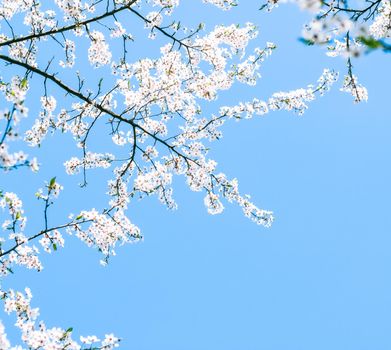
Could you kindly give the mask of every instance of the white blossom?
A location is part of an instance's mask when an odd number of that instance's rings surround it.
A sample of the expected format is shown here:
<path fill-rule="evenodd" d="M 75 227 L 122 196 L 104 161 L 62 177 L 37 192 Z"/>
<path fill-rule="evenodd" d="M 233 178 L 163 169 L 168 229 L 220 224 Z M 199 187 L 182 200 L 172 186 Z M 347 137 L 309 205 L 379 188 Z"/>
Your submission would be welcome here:
<path fill-rule="evenodd" d="M 366 88 L 362 85 L 358 83 L 358 78 L 354 75 L 346 75 L 344 79 L 343 85 L 341 89 L 340 90 L 344 92 L 350 93 L 353 97 L 355 103 L 368 100 L 368 93 Z"/>
<path fill-rule="evenodd" d="M 381 2 L 381 6 L 377 15 L 375 18 L 374 22 L 370 25 L 369 30 L 371 35 L 377 39 L 386 38 L 391 37 L 391 3 L 389 0 L 385 0 Z"/>
<path fill-rule="evenodd" d="M 112 56 L 111 51 L 110 53 L 109 47 L 105 40 L 103 33 L 96 31 L 91 32 L 89 36 L 91 41 L 91 44 L 88 50 L 88 58 L 91 64 L 96 67 L 101 67 L 99 66 L 110 64 Z"/>

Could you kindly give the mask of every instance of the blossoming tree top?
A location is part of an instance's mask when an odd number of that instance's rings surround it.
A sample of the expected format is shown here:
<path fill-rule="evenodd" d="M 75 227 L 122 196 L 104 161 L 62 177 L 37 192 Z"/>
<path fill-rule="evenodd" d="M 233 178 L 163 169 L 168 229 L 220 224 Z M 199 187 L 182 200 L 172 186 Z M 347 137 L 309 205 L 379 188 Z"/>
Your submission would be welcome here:
<path fill-rule="evenodd" d="M 66 174 L 80 176 L 82 186 L 86 186 L 91 168 L 111 169 L 112 177 L 107 185 L 110 198 L 104 208 L 90 208 L 69 216 L 69 221 L 52 224 L 49 219 L 50 209 L 63 188 L 54 177 L 33 193 L 42 204 L 43 216 L 42 230 L 31 233 L 26 226 L 27 219 L 19 194 L 0 187 L 0 205 L 3 214 L 0 253 L 0 273 L 4 279 L 18 265 L 39 271 L 42 267 L 38 251 L 54 252 L 64 245 L 64 234 L 73 235 L 102 253 L 101 264 L 106 264 L 118 245 L 140 241 L 143 237 L 140 229 L 128 218 L 127 209 L 133 199 L 156 195 L 162 204 L 173 210 L 177 206 L 173 194 L 173 176 L 183 176 L 190 190 L 204 193 L 204 202 L 209 214 L 220 214 L 227 202 L 235 203 L 251 221 L 269 228 L 273 221 L 273 212 L 260 208 L 240 192 L 237 179 L 228 178 L 208 154 L 214 142 L 222 137 L 224 127 L 234 120 L 249 119 L 278 110 L 294 111 L 300 115 L 308 108 L 308 103 L 328 91 L 338 78 L 338 72 L 325 68 L 314 85 L 287 92 L 277 92 L 262 100 L 259 96 L 235 105 L 218 106 L 218 112 L 210 115 L 204 112 L 202 106 L 216 101 L 220 91 L 230 89 L 235 84 L 256 85 L 260 77 L 259 69 L 276 48 L 275 43 L 265 42 L 263 46 L 249 51 L 249 43 L 257 37 L 258 29 L 253 23 L 217 25 L 208 32 L 202 24 L 192 29 L 184 27 L 174 14 L 180 0 L 127 0 L 101 1 L 57 0 L 46 2 L 35 0 L 1 0 L 0 5 L 0 57 L 1 67 L 0 88 L 3 99 L 0 115 L 0 168 L 8 173 L 26 167 L 37 173 L 42 159 L 31 158 L 22 150 L 18 150 L 12 141 L 19 140 L 32 147 L 39 147 L 49 133 L 67 133 L 71 135 L 80 151 L 64 163 Z M 352 60 L 365 52 L 376 50 L 391 51 L 387 40 L 391 34 L 391 4 L 389 0 L 365 1 L 351 7 L 346 1 L 296 0 L 299 7 L 313 14 L 313 20 L 304 26 L 301 39 L 305 44 L 326 46 L 326 55 L 345 58 L 347 66 L 340 89 L 351 94 L 355 102 L 366 101 L 369 95 L 353 73 Z M 80 337 L 77 341 L 72 337 L 73 329 L 48 328 L 38 318 L 38 309 L 30 307 L 31 293 L 27 288 L 24 293 L 11 290 L 0 290 L 6 312 L 16 314 L 24 345 L 29 349 L 111 349 L 119 346 L 119 339 L 110 333 L 101 339 L 95 336 Z M 128 17 L 139 21 L 151 41 L 157 37 L 164 41 L 158 57 L 140 58 L 132 56 L 130 47 L 135 39 L 127 25 Z M 96 129 L 109 136 L 114 146 L 109 152 L 96 152 L 90 142 Z M 29 108 L 26 98 L 32 90 L 39 91 L 41 110 L 38 116 L 29 115 Z M 214 5 L 224 10 L 240 11 L 240 4 L 232 0 L 203 0 L 204 6 Z M 82 76 L 84 60 L 93 67 L 99 79 L 91 86 L 89 76 Z M 0 322 L 0 349 L 23 349 L 11 345 Z M 262 11 L 270 11 L 284 1 L 271 0 L 260 6 Z M 21 123 L 29 128 L 20 135 L 18 131 Z M 108 73 L 110 78 L 100 79 Z M 35 120 L 29 124 L 27 117 Z"/>

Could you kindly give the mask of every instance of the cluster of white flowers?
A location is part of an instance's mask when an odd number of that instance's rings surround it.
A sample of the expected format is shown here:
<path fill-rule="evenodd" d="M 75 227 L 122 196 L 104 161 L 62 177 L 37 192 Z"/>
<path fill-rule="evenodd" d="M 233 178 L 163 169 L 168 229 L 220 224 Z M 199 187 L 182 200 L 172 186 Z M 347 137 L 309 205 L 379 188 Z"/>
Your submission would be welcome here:
<path fill-rule="evenodd" d="M 321 0 L 267 0 L 262 7 L 263 8 L 261 9 L 266 8 L 268 12 L 272 11 L 273 9 L 278 7 L 280 4 L 293 3 L 297 4 L 298 5 L 300 9 L 308 11 L 312 13 L 317 14 L 321 9 L 323 4 Z"/>
<path fill-rule="evenodd" d="M 115 172 L 117 175 L 117 180 L 108 180 L 108 189 L 109 187 L 108 193 L 112 198 L 109 203 L 110 207 L 117 208 L 124 210 L 126 210 L 130 201 L 129 197 L 128 188 L 127 182 L 120 176 L 124 172 L 125 168 L 127 173 L 133 170 L 134 164 L 132 164 L 128 167 L 127 165 L 116 169 Z"/>
<path fill-rule="evenodd" d="M 340 91 L 352 93 L 356 102 L 367 101 L 367 91 L 365 87 L 354 82 L 357 78 L 352 78 L 352 71 L 353 66 L 351 60 L 371 51 L 377 49 L 390 51 L 391 46 L 388 40 L 391 36 L 391 0 L 380 0 L 348 3 L 341 3 L 337 1 L 305 0 L 267 0 L 263 7 L 269 11 L 276 7 L 281 3 L 293 2 L 298 4 L 301 9 L 309 11 L 313 14 L 313 19 L 304 26 L 302 33 L 302 41 L 309 45 L 327 45 L 327 50 L 326 54 L 331 57 L 335 57 L 340 56 L 348 61 L 349 72 Z"/>
<path fill-rule="evenodd" d="M 139 228 L 130 222 L 122 209 L 119 209 L 112 213 L 100 214 L 97 210 L 93 209 L 89 211 L 82 211 L 78 217 L 83 219 L 84 221 L 91 222 L 87 229 L 84 229 L 83 225 L 74 225 L 67 228 L 69 234 L 75 233 L 77 237 L 87 244 L 90 247 L 96 247 L 105 256 L 105 260 L 102 260 L 102 263 L 107 263 L 107 259 L 111 256 L 116 254 L 115 249 L 117 243 L 123 244 L 136 242 L 142 239 Z"/>
<path fill-rule="evenodd" d="M 289 111 L 292 110 L 296 112 L 301 116 L 308 107 L 306 103 L 316 99 L 312 89 L 299 89 L 288 92 L 279 92 L 273 94 L 269 101 L 269 105 L 270 109 L 275 110 L 280 110 L 284 109 Z"/>
<path fill-rule="evenodd" d="M 347 40 L 345 40 L 341 41 L 337 39 L 334 39 L 333 44 L 328 46 L 328 51 L 326 54 L 331 57 L 335 57 L 340 56 L 344 58 L 356 57 L 360 56 L 364 49 L 364 47 L 359 41 L 355 40 L 350 40 L 348 45 Z"/>
<path fill-rule="evenodd" d="M 24 24 L 33 28 L 36 33 L 42 32 L 47 27 L 50 29 L 56 26 L 56 15 L 55 11 L 51 10 L 44 11 L 44 12 L 40 11 L 41 4 L 38 3 L 28 10 L 24 18 Z"/>
<path fill-rule="evenodd" d="M 237 65 L 237 68 L 234 74 L 237 79 L 241 82 L 250 85 L 256 85 L 257 81 L 261 76 L 259 72 L 260 65 L 267 57 L 271 55 L 274 49 L 276 49 L 276 45 L 274 43 L 268 42 L 265 49 L 262 50 L 258 48 L 255 51 L 254 55 L 250 55 L 247 59 Z"/>
<path fill-rule="evenodd" d="M 24 214 L 23 204 L 19 197 L 14 193 L 10 192 L 0 193 L 0 208 L 6 209 L 8 218 L 2 224 L 3 231 L 9 231 L 8 240 L 2 238 L 0 242 L 0 273 L 4 276 L 9 274 L 12 270 L 14 265 L 19 265 L 24 266 L 29 269 L 34 269 L 39 271 L 43 268 L 38 256 L 39 250 L 34 244 L 30 246 L 29 243 L 31 239 L 24 234 L 27 218 Z M 64 241 L 60 233 L 57 229 L 48 229 L 47 227 L 34 237 L 44 236 L 39 242 L 48 253 L 50 248 L 57 249 L 57 246 L 64 246 Z M 44 195 L 42 188 L 36 193 L 36 197 L 45 201 L 46 205 L 45 212 L 62 190 L 62 186 L 53 178 L 46 186 L 48 192 Z"/>
<path fill-rule="evenodd" d="M 38 171 L 39 168 L 37 158 L 28 159 L 28 155 L 24 151 L 12 152 L 9 151 L 9 142 L 17 140 L 19 135 L 17 130 L 22 118 L 26 117 L 28 113 L 28 108 L 23 104 L 29 87 L 28 79 L 17 76 L 14 76 L 9 83 L 4 82 L 0 77 L 0 91 L 4 94 L 6 101 L 12 104 L 11 110 L 6 109 L 6 110 L 0 112 L 0 120 L 6 120 L 6 126 L 4 131 L 0 138 L 0 169 L 8 170 L 17 168 L 21 166 L 29 166 L 32 171 Z"/>
<path fill-rule="evenodd" d="M 5 192 L 4 194 L 0 192 L 0 208 L 7 209 L 8 214 L 11 218 L 6 220 L 2 223 L 3 230 L 11 230 L 13 235 L 18 235 L 18 233 L 23 231 L 25 227 L 27 219 L 24 215 L 23 206 L 22 202 L 16 194 L 12 192 Z"/>
<path fill-rule="evenodd" d="M 81 159 L 74 157 L 64 163 L 65 168 L 67 173 L 71 175 L 78 173 L 80 170 L 80 168 L 90 169 L 95 168 L 108 168 L 111 164 L 114 159 L 114 155 L 108 153 L 104 154 L 91 152 L 87 152 L 85 156 Z"/>
<path fill-rule="evenodd" d="M 377 39 L 386 38 L 391 38 L 391 1 L 387 0 L 382 1 L 382 2 L 377 15 L 374 21 L 369 28 L 370 33 L 373 37 Z"/>
<path fill-rule="evenodd" d="M 52 249 L 57 250 L 57 247 L 64 247 L 64 242 L 65 242 L 63 237 L 59 230 L 55 230 L 52 232 L 50 232 L 44 235 L 39 241 L 40 244 L 47 253 L 51 253 Z"/>
<path fill-rule="evenodd" d="M 157 193 L 160 201 L 166 205 L 171 209 L 175 209 L 177 205 L 172 197 L 172 190 L 169 186 L 171 185 L 172 181 L 172 174 L 167 166 L 158 162 L 154 162 L 150 169 L 146 171 L 140 172 L 134 181 L 134 190 L 143 193 L 150 195 L 151 194 Z"/>
<path fill-rule="evenodd" d="M 71 116 L 67 110 L 63 109 L 59 112 L 56 119 L 51 120 L 51 126 L 53 126 L 53 129 L 61 130 L 63 132 L 70 132 L 76 140 L 80 140 L 87 133 L 89 129 L 91 119 L 94 120 L 101 114 L 99 110 L 93 104 L 89 103 L 84 103 L 76 102 L 72 104 L 72 109 L 76 116 Z M 111 106 L 111 95 L 107 95 L 102 103 L 106 108 L 114 107 L 114 102 Z M 79 142 L 78 146 L 80 147 L 83 145 Z"/>
<path fill-rule="evenodd" d="M 110 64 L 112 56 L 112 54 L 107 43 L 106 44 L 105 38 L 103 33 L 95 30 L 88 35 L 91 41 L 91 44 L 88 50 L 88 58 L 91 64 L 96 67 L 101 67 L 99 66 Z"/>
<path fill-rule="evenodd" d="M 332 26 L 329 22 L 329 18 L 327 16 L 326 18 L 316 19 L 313 20 L 309 23 L 305 25 L 302 32 L 303 38 L 311 43 L 315 43 L 322 44 L 326 43 L 330 41 L 332 37 Z M 333 21 L 333 17 L 331 20 Z"/>
<path fill-rule="evenodd" d="M 89 345 L 92 350 L 92 343 L 95 349 L 106 350 L 111 350 L 119 346 L 120 339 L 111 334 L 107 334 L 103 340 L 95 336 L 80 337 L 80 343 L 72 339 L 73 328 L 63 329 L 58 327 L 48 328 L 43 321 L 38 321 L 39 313 L 39 309 L 31 307 L 32 294 L 29 288 L 25 288 L 24 293 L 12 290 L 6 291 L 1 291 L 1 297 L 4 301 L 4 309 L 8 314 L 15 313 L 17 320 L 15 324 L 20 330 L 22 334 L 22 341 L 29 349 L 34 350 L 42 349 L 47 350 L 61 350 L 65 349 L 72 350 L 81 350 L 83 345 Z M 3 324 L 0 321 L 0 346 L 1 350 L 22 350 L 21 346 L 12 347 L 7 338 Z"/>
<path fill-rule="evenodd" d="M 76 55 L 75 54 L 75 45 L 74 41 L 67 39 L 66 38 L 64 45 L 65 57 L 65 61 L 61 60 L 59 62 L 60 66 L 64 67 L 68 67 L 70 68 L 74 66 L 75 62 Z"/>
<path fill-rule="evenodd" d="M 271 110 L 279 110 L 284 109 L 289 111 L 292 110 L 296 112 L 301 116 L 308 107 L 307 103 L 315 99 L 315 93 L 319 93 L 321 95 L 330 90 L 331 87 L 338 77 L 338 73 L 328 70 L 330 69 L 325 69 L 322 75 L 318 80 L 318 85 L 314 86 L 310 85 L 305 89 L 299 89 L 288 92 L 281 92 L 273 94 L 268 101 L 268 105 Z"/>
<path fill-rule="evenodd" d="M 15 15 L 18 13 L 23 12 L 29 10 L 33 7 L 32 5 L 34 4 L 34 0 L 3 0 L 0 5 L 0 15 L 8 20 L 9 20 Z"/>
<path fill-rule="evenodd" d="M 30 66 L 35 67 L 37 66 L 36 57 L 37 59 L 35 46 L 29 47 L 26 43 L 20 42 L 16 43 L 14 43 L 10 45 L 9 49 L 9 53 L 10 57 L 19 61 L 26 61 Z"/>
<path fill-rule="evenodd" d="M 34 245 L 30 246 L 26 244 L 28 241 L 27 237 L 23 234 L 11 234 L 8 238 L 16 240 L 17 247 L 8 255 L 8 259 L 2 259 L 1 273 L 4 277 L 14 270 L 12 270 L 13 266 L 18 265 L 23 266 L 29 269 L 41 271 L 43 267 L 41 262 L 38 256 L 40 250 Z"/>
<path fill-rule="evenodd" d="M 17 167 L 26 165 L 30 167 L 31 170 L 35 172 L 39 170 L 38 160 L 35 157 L 28 161 L 28 155 L 22 151 L 11 153 L 8 150 L 8 145 L 4 142 L 0 144 L 0 169 L 8 170 L 17 168 Z"/>
<path fill-rule="evenodd" d="M 208 3 L 216 6 L 224 10 L 228 10 L 232 8 L 233 7 L 238 5 L 238 2 L 235 0 L 203 0 L 204 3 Z"/>
<path fill-rule="evenodd" d="M 209 130 L 212 127 L 211 124 L 221 124 L 222 117 L 241 119 L 243 114 L 246 119 L 252 118 L 255 115 L 263 115 L 274 110 L 283 110 L 294 111 L 300 115 L 302 115 L 308 107 L 307 103 L 315 99 L 316 94 L 322 95 L 331 89 L 332 85 L 338 80 L 338 73 L 329 69 L 325 69 L 317 82 L 317 85 L 308 85 L 305 89 L 303 88 L 286 92 L 278 92 L 273 94 L 266 102 L 255 98 L 252 102 L 244 102 L 232 107 L 225 106 L 220 109 L 220 116 L 212 119 L 213 122 L 208 125 Z"/>
<path fill-rule="evenodd" d="M 220 173 L 215 177 L 216 183 L 219 187 L 219 192 L 221 192 L 221 195 L 230 202 L 236 203 L 242 208 L 244 215 L 257 224 L 262 225 L 266 227 L 270 227 L 274 219 L 273 213 L 269 211 L 258 208 L 255 204 L 250 201 L 251 197 L 248 195 L 241 196 L 238 189 L 238 183 L 237 179 L 228 180 L 224 174 Z M 214 195 L 214 205 L 216 205 L 217 198 Z M 221 206 L 217 204 L 218 212 L 221 210 Z M 212 206 L 212 211 L 216 210 Z"/>
<path fill-rule="evenodd" d="M 148 21 L 147 23 L 146 21 L 146 26 L 147 28 L 151 28 L 160 26 L 163 20 L 163 16 L 159 13 L 161 12 L 153 11 L 149 13 L 148 13 L 146 17 Z"/>
<path fill-rule="evenodd" d="M 320 0 L 296 0 L 298 5 L 301 9 L 306 10 L 313 13 L 317 13 L 321 8 L 322 4 L 322 1 Z"/>
<path fill-rule="evenodd" d="M 269 105 L 272 110 L 279 110 L 283 109 L 288 110 L 292 110 L 296 111 L 299 115 L 303 114 L 308 107 L 306 103 L 311 101 L 315 99 L 312 88 L 308 89 L 299 89 L 288 92 L 279 92 L 273 94 L 269 101 Z"/>
<path fill-rule="evenodd" d="M 13 116 L 14 123 L 18 123 L 21 117 L 27 116 L 28 110 L 24 105 L 24 101 L 27 93 L 29 89 L 29 83 L 27 79 L 19 76 L 13 76 L 9 84 L 0 79 L 1 83 L 0 84 L 0 91 L 4 94 L 7 101 L 12 103 L 18 114 L 14 115 Z"/>
<path fill-rule="evenodd" d="M 31 269 L 41 270 L 42 266 L 37 255 L 39 251 L 35 246 L 27 246 L 28 239 L 23 232 L 25 228 L 27 219 L 24 215 L 23 204 L 22 202 L 16 194 L 11 192 L 1 193 L 0 191 L 0 208 L 6 209 L 10 218 L 5 220 L 2 224 L 3 230 L 10 232 L 8 242 L 3 238 L 1 242 L 0 255 L 0 274 L 4 276 L 9 274 L 12 270 L 12 265 L 21 265 Z M 2 258 L 3 252 L 9 248 L 2 248 L 7 243 L 14 244 L 14 248 L 9 251 L 8 257 Z"/>
<path fill-rule="evenodd" d="M 179 0 L 153 0 L 153 4 L 154 6 L 158 6 L 164 8 L 170 8 L 177 7 L 179 4 Z"/>
<path fill-rule="evenodd" d="M 158 162 L 156 162 L 152 170 L 148 172 L 138 174 L 137 178 L 135 179 L 134 184 L 135 189 L 149 194 L 155 192 L 159 187 L 171 184 L 172 180 L 172 174 L 169 173 L 167 167 L 163 165 Z"/>
<path fill-rule="evenodd" d="M 35 194 L 35 196 L 39 199 L 41 199 L 48 202 L 53 200 L 57 198 L 62 190 L 63 190 L 63 186 L 56 181 L 56 178 L 52 178 L 49 183 L 46 184 L 46 193 L 44 193 L 44 191 L 41 187 Z"/>
<path fill-rule="evenodd" d="M 56 5 L 63 11 L 63 15 L 64 21 L 72 21 L 79 22 L 86 18 L 85 10 L 92 12 L 95 9 L 88 4 L 89 3 L 84 3 L 80 0 L 55 0 Z"/>
<path fill-rule="evenodd" d="M 53 125 L 53 120 L 54 118 L 53 113 L 55 109 L 57 104 L 56 99 L 52 96 L 45 96 L 41 98 L 41 102 L 42 110 L 40 114 L 40 117 L 36 119 L 34 124 L 30 130 L 26 131 L 25 136 L 25 141 L 31 146 L 38 146 L 45 137 L 48 131 L 50 126 Z"/>
<path fill-rule="evenodd" d="M 243 118 L 247 119 L 251 119 L 255 115 L 263 116 L 269 112 L 269 107 L 267 102 L 255 98 L 250 102 L 241 102 L 234 106 L 224 106 L 219 109 L 220 115 L 217 117 L 213 115 L 212 123 L 206 122 L 210 124 L 205 128 L 210 132 L 217 126 L 222 125 L 224 120 L 222 117 L 234 118 L 238 120 Z"/>
<path fill-rule="evenodd" d="M 119 21 L 116 21 L 114 22 L 115 28 L 112 29 L 110 35 L 113 38 L 117 38 L 125 35 L 126 34 L 126 30 Z"/>
<path fill-rule="evenodd" d="M 355 75 L 351 74 L 352 75 L 346 75 L 344 78 L 343 85 L 341 89 L 340 90 L 344 92 L 350 93 L 353 97 L 355 103 L 368 100 L 368 93 L 366 88 L 362 85 L 358 83 L 358 79 Z"/>

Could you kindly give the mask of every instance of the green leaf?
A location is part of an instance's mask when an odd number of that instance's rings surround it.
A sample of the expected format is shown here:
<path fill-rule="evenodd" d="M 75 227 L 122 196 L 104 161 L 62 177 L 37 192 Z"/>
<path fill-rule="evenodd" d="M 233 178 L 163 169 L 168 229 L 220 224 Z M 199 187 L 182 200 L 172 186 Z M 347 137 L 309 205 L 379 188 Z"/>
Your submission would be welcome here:
<path fill-rule="evenodd" d="M 21 82 L 21 88 L 26 88 L 27 86 L 28 81 L 25 77 Z"/>
<path fill-rule="evenodd" d="M 69 333 L 70 333 L 74 330 L 73 329 L 72 327 L 69 327 L 64 333 L 62 337 L 60 339 L 61 341 L 65 340 Z"/>
<path fill-rule="evenodd" d="M 56 177 L 54 177 L 50 180 L 49 184 L 49 188 L 52 189 L 54 186 L 56 182 Z"/>
<path fill-rule="evenodd" d="M 308 39 L 302 38 L 297 39 L 304 44 L 310 46 L 314 45 L 316 43 L 313 41 Z"/>
<path fill-rule="evenodd" d="M 57 251 L 57 246 L 54 242 L 53 244 L 53 247 L 54 251 Z"/>
<path fill-rule="evenodd" d="M 368 47 L 370 49 L 375 49 L 383 47 L 382 43 L 378 40 L 375 39 L 371 37 L 367 37 L 361 36 L 357 38 L 360 40 L 361 44 L 362 43 Z"/>

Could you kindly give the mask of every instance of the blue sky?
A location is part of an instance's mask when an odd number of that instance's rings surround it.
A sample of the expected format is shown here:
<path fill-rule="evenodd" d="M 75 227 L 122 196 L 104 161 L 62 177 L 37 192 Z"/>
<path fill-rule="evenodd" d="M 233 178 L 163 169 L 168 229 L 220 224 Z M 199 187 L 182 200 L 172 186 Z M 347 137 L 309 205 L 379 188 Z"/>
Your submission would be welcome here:
<path fill-rule="evenodd" d="M 179 207 L 175 212 L 168 211 L 153 197 L 130 205 L 129 216 L 142 230 L 145 237 L 144 243 L 122 247 L 106 268 L 99 266 L 100 255 L 74 238 L 67 238 L 66 247 L 53 254 L 42 256 L 45 267 L 41 273 L 21 270 L 4 281 L 4 286 L 19 289 L 29 285 L 34 295 L 33 306 L 40 306 L 42 319 L 50 326 L 73 327 L 77 334 L 85 335 L 112 332 L 123 339 L 122 349 L 153 350 L 243 350 L 386 350 L 391 348 L 391 252 L 391 204 L 391 137 L 391 115 L 389 107 L 390 56 L 375 52 L 354 62 L 356 73 L 369 92 L 369 103 L 354 105 L 352 97 L 339 91 L 341 79 L 327 95 L 311 103 L 309 110 L 301 117 L 285 112 L 272 113 L 254 120 L 226 123 L 224 138 L 215 144 L 211 155 L 219 162 L 220 170 L 239 179 L 242 191 L 251 194 L 255 203 L 275 212 L 276 220 L 271 229 L 258 227 L 245 218 L 236 206 L 227 205 L 223 215 L 209 216 L 204 207 L 201 194 L 189 192 L 181 178 L 177 179 L 175 189 Z M 316 81 L 325 66 L 345 72 L 345 63 L 339 59 L 327 58 L 321 48 L 303 46 L 297 39 L 306 16 L 292 5 L 282 6 L 270 14 L 259 12 L 257 1 L 244 1 L 233 11 L 223 12 L 194 0 L 180 6 L 175 17 L 194 25 L 203 20 L 209 29 L 220 23 L 243 23 L 250 21 L 259 25 L 260 35 L 254 45 L 261 46 L 267 41 L 274 41 L 279 47 L 264 64 L 259 85 L 252 89 L 241 86 L 230 92 L 225 92 L 208 112 L 213 113 L 218 106 L 255 97 L 266 98 L 275 91 L 295 89 Z M 105 206 L 106 173 L 102 171 L 90 172 L 89 186 L 83 190 L 77 187 L 82 178 L 68 178 L 64 172 L 61 163 L 78 152 L 67 136 L 49 138 L 36 153 L 44 164 L 40 176 L 23 172 L 1 175 L 1 186 L 21 193 L 28 209 L 38 213 L 32 193 L 54 174 L 66 189 L 53 211 L 52 219 L 60 221 L 71 211 L 76 212 L 82 207 Z M 158 39 L 134 54 L 143 56 L 156 54 L 158 44 L 165 41 Z M 0 313 L 12 338 L 18 336 L 12 329 L 13 318 Z M 33 216 L 29 220 L 30 228 L 38 227 L 41 219 Z M 145 39 L 139 30 L 140 43 Z"/>

